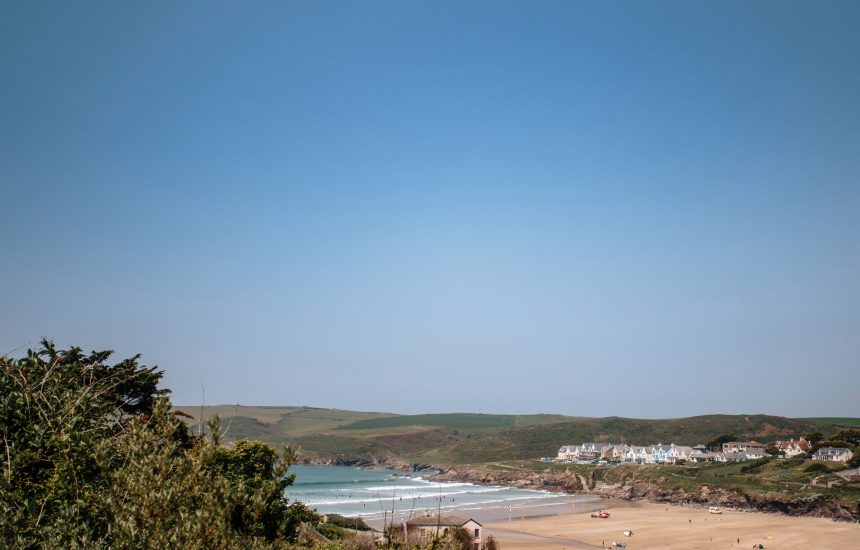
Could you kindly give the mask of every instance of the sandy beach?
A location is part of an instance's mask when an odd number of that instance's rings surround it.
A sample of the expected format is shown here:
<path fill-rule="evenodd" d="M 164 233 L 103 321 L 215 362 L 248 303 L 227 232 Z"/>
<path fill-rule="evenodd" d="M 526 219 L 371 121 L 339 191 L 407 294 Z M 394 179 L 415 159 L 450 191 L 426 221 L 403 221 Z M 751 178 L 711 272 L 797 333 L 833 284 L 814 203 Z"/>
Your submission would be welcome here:
<path fill-rule="evenodd" d="M 860 523 L 839 523 L 824 519 L 727 510 L 721 515 L 709 514 L 706 508 L 674 506 L 643 503 L 636 506 L 605 508 L 612 515 L 607 519 L 592 519 L 588 513 L 577 513 L 485 523 L 486 532 L 496 537 L 504 549 L 554 550 L 561 549 L 592 549 L 609 548 L 613 542 L 626 543 L 628 550 L 653 549 L 685 549 L 750 548 L 761 543 L 768 550 L 796 549 L 841 550 L 860 547 Z M 634 532 L 632 537 L 623 536 L 625 529 Z"/>

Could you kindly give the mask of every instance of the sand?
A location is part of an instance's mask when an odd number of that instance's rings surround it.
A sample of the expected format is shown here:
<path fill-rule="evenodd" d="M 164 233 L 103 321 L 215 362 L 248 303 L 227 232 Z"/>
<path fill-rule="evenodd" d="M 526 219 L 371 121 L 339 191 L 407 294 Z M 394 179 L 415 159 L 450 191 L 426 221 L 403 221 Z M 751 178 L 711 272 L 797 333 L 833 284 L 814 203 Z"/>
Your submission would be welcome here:
<path fill-rule="evenodd" d="M 626 543 L 629 550 L 652 549 L 709 549 L 750 548 L 760 543 L 768 550 L 798 549 L 835 550 L 860 549 L 860 524 L 839 522 L 820 518 L 792 517 L 783 515 L 725 510 L 722 515 L 709 514 L 706 508 L 659 505 L 644 503 L 637 506 L 606 508 L 612 516 L 607 519 L 592 519 L 588 513 L 571 513 L 560 515 L 484 523 L 485 533 L 495 536 L 504 550 L 515 549 L 541 550 L 609 548 L 613 541 Z M 633 537 L 627 537 L 622 534 L 626 530 L 633 530 Z"/>

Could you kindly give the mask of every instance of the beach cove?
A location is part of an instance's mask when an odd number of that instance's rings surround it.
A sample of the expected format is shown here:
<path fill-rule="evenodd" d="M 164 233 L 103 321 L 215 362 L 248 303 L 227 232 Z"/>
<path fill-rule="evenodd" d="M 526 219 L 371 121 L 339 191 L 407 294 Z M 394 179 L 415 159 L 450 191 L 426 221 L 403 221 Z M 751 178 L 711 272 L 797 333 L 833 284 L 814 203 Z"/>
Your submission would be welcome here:
<path fill-rule="evenodd" d="M 587 495 L 569 495 L 537 490 L 459 482 L 435 481 L 428 479 L 431 474 L 386 470 L 374 470 L 343 466 L 295 466 L 289 471 L 296 475 L 295 483 L 285 491 L 289 500 L 299 500 L 321 514 L 335 514 L 362 518 L 371 526 L 381 528 L 384 521 L 391 522 L 391 517 L 396 522 L 418 516 L 439 513 L 473 517 L 482 522 L 518 518 L 556 515 L 573 511 L 592 511 L 604 505 L 605 499 Z"/>
<path fill-rule="evenodd" d="M 830 550 L 857 548 L 860 537 L 860 524 L 834 521 L 822 518 L 792 517 L 779 514 L 726 510 L 720 515 L 710 514 L 706 508 L 648 503 L 633 503 L 612 500 L 605 509 L 611 514 L 608 519 L 594 519 L 587 513 L 568 513 L 559 515 L 489 522 L 484 524 L 485 529 L 499 541 L 503 549 L 545 550 L 574 549 L 592 550 L 611 547 L 613 542 L 625 543 L 628 550 L 652 549 L 669 550 L 751 548 L 760 544 L 767 550 L 803 549 Z M 623 531 L 632 531 L 633 536 L 626 537 Z"/>

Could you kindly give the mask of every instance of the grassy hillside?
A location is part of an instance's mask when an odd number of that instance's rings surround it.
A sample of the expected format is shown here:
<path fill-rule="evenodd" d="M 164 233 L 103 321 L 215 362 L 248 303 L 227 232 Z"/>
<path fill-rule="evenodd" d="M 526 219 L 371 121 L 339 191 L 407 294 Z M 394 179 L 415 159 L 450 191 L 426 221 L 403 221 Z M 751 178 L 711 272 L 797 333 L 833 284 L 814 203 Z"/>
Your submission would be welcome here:
<path fill-rule="evenodd" d="M 393 458 L 406 461 L 443 464 L 468 463 L 485 463 L 502 460 L 522 460 L 555 454 L 560 445 L 585 441 L 608 441 L 646 444 L 660 442 L 692 445 L 705 442 L 717 435 L 729 433 L 766 442 L 781 438 L 797 437 L 812 430 L 831 434 L 841 427 L 860 425 L 860 418 L 821 418 L 795 419 L 762 415 L 711 415 L 686 418 L 650 420 L 613 417 L 601 418 L 570 417 L 558 415 L 504 415 L 457 413 L 445 414 L 402 415 L 380 412 L 363 412 L 305 407 L 250 407 L 226 405 L 204 407 L 202 412 L 204 419 L 217 414 L 221 416 L 226 440 L 231 441 L 244 438 L 257 439 L 276 445 L 289 444 L 301 448 L 303 457 L 313 459 L 329 458 L 381 460 Z M 201 408 L 178 407 L 193 417 L 185 421 L 197 427 Z"/>
<path fill-rule="evenodd" d="M 435 427 L 455 430 L 488 430 L 562 422 L 570 419 L 561 415 L 506 415 L 458 413 L 441 414 L 402 415 L 356 421 L 341 428 L 347 430 L 377 429 L 401 427 Z"/>
<path fill-rule="evenodd" d="M 860 427 L 860 418 L 832 417 L 814 417 L 812 418 L 804 418 L 799 420 L 803 420 L 824 425 L 825 427 L 834 426 L 838 426 L 848 428 L 855 428 Z"/>

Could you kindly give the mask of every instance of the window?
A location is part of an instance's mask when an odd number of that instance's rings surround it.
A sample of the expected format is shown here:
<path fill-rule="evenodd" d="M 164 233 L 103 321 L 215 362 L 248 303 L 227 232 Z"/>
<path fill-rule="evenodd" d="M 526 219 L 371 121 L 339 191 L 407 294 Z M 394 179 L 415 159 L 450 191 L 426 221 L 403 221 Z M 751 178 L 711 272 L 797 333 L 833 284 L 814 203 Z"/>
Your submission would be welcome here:
<path fill-rule="evenodd" d="M 479 537 L 480 539 L 480 530 L 479 528 L 475 528 L 474 531 L 474 538 L 478 539 Z"/>

